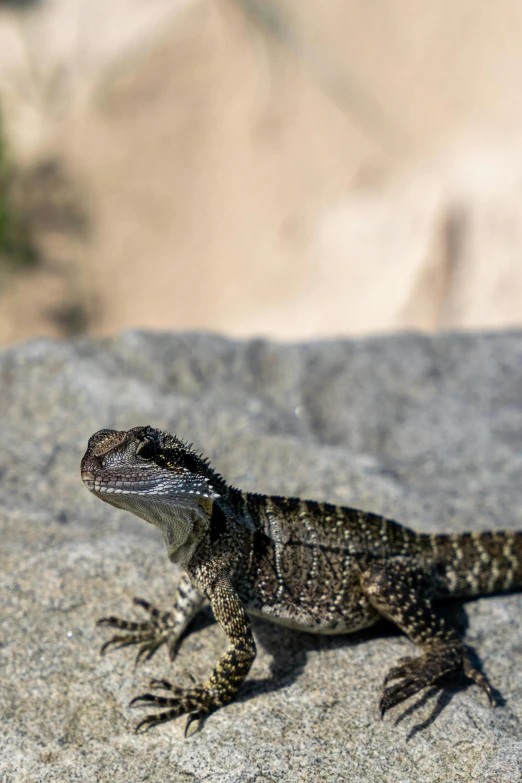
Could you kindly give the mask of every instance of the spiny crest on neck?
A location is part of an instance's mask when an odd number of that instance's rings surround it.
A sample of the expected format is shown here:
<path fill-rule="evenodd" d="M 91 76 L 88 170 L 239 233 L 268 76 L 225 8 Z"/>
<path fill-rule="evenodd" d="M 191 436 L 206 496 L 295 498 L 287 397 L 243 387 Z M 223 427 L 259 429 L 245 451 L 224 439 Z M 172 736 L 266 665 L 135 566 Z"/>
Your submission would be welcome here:
<path fill-rule="evenodd" d="M 140 427 L 133 429 L 144 443 L 138 449 L 138 454 L 142 457 L 149 458 L 162 468 L 175 472 L 181 468 L 188 471 L 195 476 L 206 479 L 214 491 L 220 495 L 225 494 L 228 488 L 224 478 L 211 467 L 210 461 L 194 448 L 192 443 L 188 444 L 169 432 L 155 429 L 151 427 Z"/>

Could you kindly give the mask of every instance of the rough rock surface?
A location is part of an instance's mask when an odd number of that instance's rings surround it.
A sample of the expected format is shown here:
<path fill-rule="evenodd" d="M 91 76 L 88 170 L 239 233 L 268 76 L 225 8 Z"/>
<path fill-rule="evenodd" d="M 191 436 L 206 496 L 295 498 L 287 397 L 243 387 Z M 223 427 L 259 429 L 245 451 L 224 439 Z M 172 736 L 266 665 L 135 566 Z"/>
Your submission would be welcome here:
<path fill-rule="evenodd" d="M 204 678 L 226 644 L 218 625 L 202 618 L 170 668 L 164 650 L 136 670 L 132 648 L 99 656 L 98 649 L 108 632 L 95 628 L 95 619 L 105 613 L 133 614 L 131 599 L 136 593 L 168 608 L 178 573 L 167 561 L 158 532 L 136 518 L 101 504 L 80 485 L 79 464 L 89 434 L 102 427 L 122 428 L 149 423 L 170 429 L 197 444 L 228 479 L 245 488 L 334 500 L 388 514 L 418 529 L 433 530 L 522 526 L 522 334 L 406 336 L 288 346 L 256 341 L 239 343 L 208 335 L 155 335 L 132 332 L 110 341 L 36 342 L 11 348 L 0 355 L 1 394 L 0 513 L 1 526 L 0 781 L 10 783 L 59 781 L 172 782 L 378 781 L 382 783 L 513 782 L 522 777 L 522 594 L 481 599 L 450 609 L 459 623 L 467 616 L 466 635 L 505 702 L 490 710 L 480 690 L 457 679 L 443 692 L 428 693 L 379 721 L 376 702 L 388 664 L 413 650 L 409 640 L 382 627 L 351 637 L 321 638 L 254 621 L 260 653 L 239 700 L 208 719 L 203 731 L 185 740 L 181 720 L 136 737 L 131 728 L 143 712 L 126 708 L 152 677 L 165 676 L 186 684 L 189 670 L 197 678 Z"/>

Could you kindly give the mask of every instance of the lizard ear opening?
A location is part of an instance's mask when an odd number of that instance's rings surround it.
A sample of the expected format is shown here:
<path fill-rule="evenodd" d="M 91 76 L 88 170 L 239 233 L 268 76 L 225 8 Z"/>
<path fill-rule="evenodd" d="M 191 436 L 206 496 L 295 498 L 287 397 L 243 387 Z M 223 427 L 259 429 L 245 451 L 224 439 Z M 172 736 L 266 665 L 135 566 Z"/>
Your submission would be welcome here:
<path fill-rule="evenodd" d="M 156 453 L 156 447 L 154 441 L 150 439 L 146 439 L 143 443 L 139 444 L 136 450 L 136 455 L 145 460 L 149 460 L 153 459 Z"/>
<path fill-rule="evenodd" d="M 201 462 L 192 454 L 189 453 L 184 455 L 183 460 L 183 464 L 186 469 L 192 473 L 196 473 L 201 472 Z"/>

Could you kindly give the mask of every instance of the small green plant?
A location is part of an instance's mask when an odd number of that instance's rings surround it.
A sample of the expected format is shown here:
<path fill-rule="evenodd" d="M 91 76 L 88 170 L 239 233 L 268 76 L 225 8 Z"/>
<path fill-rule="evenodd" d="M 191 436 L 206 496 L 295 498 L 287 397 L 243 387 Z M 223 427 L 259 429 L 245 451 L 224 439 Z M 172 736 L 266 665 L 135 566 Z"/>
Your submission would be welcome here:
<path fill-rule="evenodd" d="M 31 238 L 26 219 L 16 197 L 17 185 L 16 170 L 10 159 L 2 118 L 0 113 L 0 271 L 16 270 L 37 264 L 38 256 Z"/>

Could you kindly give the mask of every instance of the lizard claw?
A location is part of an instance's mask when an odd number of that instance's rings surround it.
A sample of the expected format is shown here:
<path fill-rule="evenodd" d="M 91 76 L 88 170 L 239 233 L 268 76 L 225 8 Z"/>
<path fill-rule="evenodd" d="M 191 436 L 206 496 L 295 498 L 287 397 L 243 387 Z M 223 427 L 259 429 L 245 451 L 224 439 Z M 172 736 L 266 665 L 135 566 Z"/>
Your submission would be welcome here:
<path fill-rule="evenodd" d="M 160 687 L 169 689 L 173 695 L 166 697 L 148 693 L 138 695 L 131 700 L 128 707 L 151 705 L 157 705 L 170 708 L 162 712 L 149 715 L 137 724 L 135 731 L 146 731 L 154 726 L 174 719 L 184 714 L 188 714 L 184 737 L 188 736 L 189 728 L 194 721 L 202 721 L 206 716 L 220 705 L 216 700 L 214 694 L 204 686 L 197 686 L 191 689 L 184 689 L 178 688 L 163 680 L 153 680 L 149 686 L 154 688 Z"/>
<path fill-rule="evenodd" d="M 124 634 L 117 634 L 102 645 L 100 652 L 102 656 L 110 646 L 124 647 L 134 644 L 140 644 L 135 661 L 135 666 L 151 658 L 159 647 L 166 642 L 172 643 L 169 637 L 169 621 L 171 617 L 171 612 L 162 612 L 143 599 L 135 596 L 132 603 L 145 609 L 150 614 L 150 619 L 144 622 L 131 621 L 113 616 L 103 617 L 96 622 L 97 626 L 111 626 L 128 632 Z"/>
<path fill-rule="evenodd" d="M 421 656 L 401 659 L 398 665 L 390 669 L 383 682 L 383 693 L 379 704 L 381 719 L 388 710 L 404 701 L 425 688 L 433 684 L 443 676 L 455 671 L 461 671 L 479 685 L 488 697 L 492 707 L 495 703 L 493 691 L 486 677 L 472 665 L 469 651 L 462 645 L 447 645 L 430 651 Z M 391 680 L 398 680 L 393 685 L 387 685 Z"/>
<path fill-rule="evenodd" d="M 195 733 L 200 730 L 202 722 L 206 716 L 206 714 L 200 714 L 199 712 L 189 713 L 186 723 L 184 733 L 184 737 L 187 739 L 190 726 L 193 722 L 197 722 L 197 726 L 193 733 Z"/>

